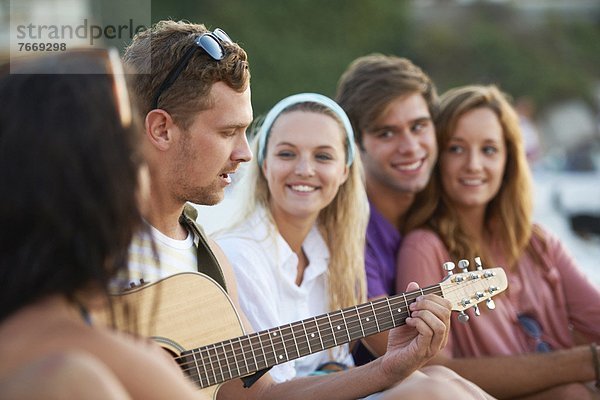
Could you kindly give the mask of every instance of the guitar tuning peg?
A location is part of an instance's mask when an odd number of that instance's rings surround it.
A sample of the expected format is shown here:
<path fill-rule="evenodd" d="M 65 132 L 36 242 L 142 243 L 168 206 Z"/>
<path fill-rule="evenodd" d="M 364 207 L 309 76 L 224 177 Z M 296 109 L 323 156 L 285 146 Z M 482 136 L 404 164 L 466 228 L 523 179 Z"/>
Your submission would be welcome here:
<path fill-rule="evenodd" d="M 466 272 L 468 271 L 469 261 L 465 259 L 461 259 L 458 263 L 459 268 L 464 272 Z"/>
<path fill-rule="evenodd" d="M 452 270 L 455 268 L 455 264 L 452 262 L 447 262 L 443 263 L 443 268 L 447 273 L 448 276 L 453 274 Z"/>
<path fill-rule="evenodd" d="M 478 306 L 479 305 L 474 305 L 473 307 L 475 316 L 480 316 L 481 314 L 480 310 Z"/>
<path fill-rule="evenodd" d="M 484 278 L 490 278 L 495 276 L 496 275 L 494 271 L 486 270 L 484 273 Z"/>
<path fill-rule="evenodd" d="M 496 308 L 495 303 L 493 299 L 489 299 L 486 301 L 486 305 L 488 309 L 493 310 Z"/>
<path fill-rule="evenodd" d="M 478 270 L 482 270 L 483 268 L 482 264 L 481 259 L 480 257 L 475 257 L 474 260 L 476 265 L 476 269 Z"/>
<path fill-rule="evenodd" d="M 468 322 L 469 321 L 469 317 L 464 311 L 460 311 L 458 318 L 459 322 L 463 323 L 463 324 Z"/>

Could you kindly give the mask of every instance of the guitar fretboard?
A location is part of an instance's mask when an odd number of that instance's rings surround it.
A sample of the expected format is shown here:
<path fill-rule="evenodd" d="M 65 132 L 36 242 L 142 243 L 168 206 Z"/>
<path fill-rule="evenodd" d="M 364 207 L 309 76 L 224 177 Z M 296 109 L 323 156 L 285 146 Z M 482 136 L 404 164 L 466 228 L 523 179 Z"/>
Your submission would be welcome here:
<path fill-rule="evenodd" d="M 202 388 L 212 386 L 234 378 L 250 375 L 260 370 L 374 334 L 378 333 L 403 325 L 409 314 L 408 306 L 421 294 L 432 294 L 443 295 L 439 283 L 416 291 L 377 300 L 273 328 L 183 352 L 178 360 L 185 373 Z"/>

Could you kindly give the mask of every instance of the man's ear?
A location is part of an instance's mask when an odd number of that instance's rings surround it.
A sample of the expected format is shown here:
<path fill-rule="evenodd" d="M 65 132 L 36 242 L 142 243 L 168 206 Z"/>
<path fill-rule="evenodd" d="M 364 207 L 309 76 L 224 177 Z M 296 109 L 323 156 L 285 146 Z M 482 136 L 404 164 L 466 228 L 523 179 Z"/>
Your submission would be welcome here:
<path fill-rule="evenodd" d="M 162 109 L 154 109 L 147 113 L 145 120 L 145 133 L 151 144 L 159 150 L 166 150 L 173 144 L 173 130 L 176 126 L 170 114 Z"/>

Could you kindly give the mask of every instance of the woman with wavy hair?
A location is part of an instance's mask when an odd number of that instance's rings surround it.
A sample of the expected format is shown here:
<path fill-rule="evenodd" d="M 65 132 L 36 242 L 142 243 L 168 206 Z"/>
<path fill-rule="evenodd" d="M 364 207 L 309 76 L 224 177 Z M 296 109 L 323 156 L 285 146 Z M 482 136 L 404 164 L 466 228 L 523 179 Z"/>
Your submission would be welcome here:
<path fill-rule="evenodd" d="M 397 288 L 413 280 L 426 284 L 439 282 L 446 273 L 439 266 L 448 260 L 468 260 L 474 269 L 480 259 L 485 266 L 503 266 L 508 276 L 509 289 L 488 305 L 495 310 L 480 312 L 478 308 L 466 324 L 453 318 L 448 346 L 431 362 L 446 365 L 498 398 L 558 399 L 563 398 L 592 398 L 597 395 L 587 383 L 599 378 L 598 349 L 593 341 L 600 341 L 600 290 L 587 279 L 558 239 L 540 225 L 533 223 L 533 186 L 516 113 L 505 95 L 497 87 L 472 85 L 449 90 L 441 98 L 440 112 L 435 121 L 439 151 L 439 159 L 427 188 L 418 197 L 409 213 L 405 226 L 405 236 L 398 258 Z"/>

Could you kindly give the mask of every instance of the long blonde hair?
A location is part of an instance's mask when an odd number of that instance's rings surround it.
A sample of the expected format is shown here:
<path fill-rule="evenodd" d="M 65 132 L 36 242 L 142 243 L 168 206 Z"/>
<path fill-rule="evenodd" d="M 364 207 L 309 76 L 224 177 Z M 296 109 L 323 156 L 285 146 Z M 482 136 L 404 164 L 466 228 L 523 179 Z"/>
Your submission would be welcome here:
<path fill-rule="evenodd" d="M 330 309 L 335 310 L 357 304 L 366 301 L 366 280 L 364 264 L 365 238 L 369 214 L 369 210 L 364 183 L 362 164 L 359 155 L 355 154 L 353 163 L 350 165 L 348 178 L 340 187 L 332 202 L 319 213 L 317 224 L 330 252 L 328 271 Z M 266 179 L 255 157 L 245 172 L 247 200 L 238 224 L 247 219 L 260 206 L 265 209 L 274 226 L 274 220 L 269 210 L 270 193 Z M 329 108 L 317 103 L 303 102 L 286 108 L 280 115 L 293 111 L 303 111 L 323 114 L 335 118 L 343 131 L 343 127 L 339 119 Z M 252 142 L 253 153 L 257 155 L 259 138 L 255 137 Z"/>
<path fill-rule="evenodd" d="M 532 226 L 533 204 L 531 175 L 525 152 L 517 114 L 504 94 L 494 85 L 484 86 L 470 85 L 449 90 L 441 96 L 440 111 L 435 121 L 438 146 L 441 152 L 445 149 L 455 130 L 458 120 L 466 113 L 474 109 L 485 108 L 492 110 L 496 115 L 501 125 L 507 150 L 506 166 L 499 191 L 486 207 L 484 223 L 494 239 L 498 239 L 505 257 L 506 267 L 511 268 L 527 248 L 532 235 L 538 233 Z M 489 265 L 496 262 L 492 257 L 487 246 L 483 245 L 482 238 L 470 236 L 462 225 L 455 208 L 442 189 L 440 165 L 438 160 L 426 189 L 417 195 L 415 202 L 407 214 L 407 218 L 403 229 L 405 233 L 413 229 L 426 226 L 438 233 L 448 249 L 451 257 L 455 259 L 467 258 L 472 260 L 476 256 L 482 256 L 482 260 Z"/>

